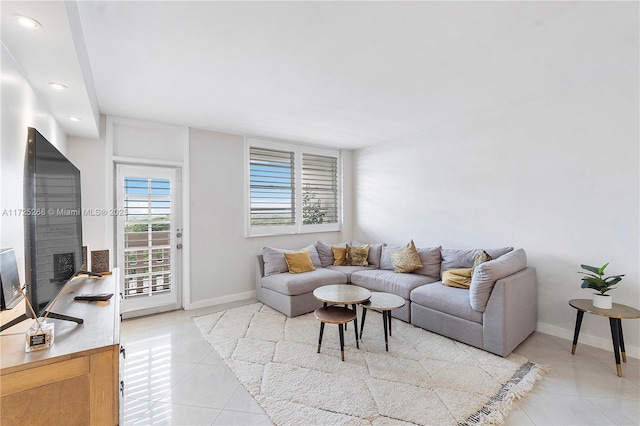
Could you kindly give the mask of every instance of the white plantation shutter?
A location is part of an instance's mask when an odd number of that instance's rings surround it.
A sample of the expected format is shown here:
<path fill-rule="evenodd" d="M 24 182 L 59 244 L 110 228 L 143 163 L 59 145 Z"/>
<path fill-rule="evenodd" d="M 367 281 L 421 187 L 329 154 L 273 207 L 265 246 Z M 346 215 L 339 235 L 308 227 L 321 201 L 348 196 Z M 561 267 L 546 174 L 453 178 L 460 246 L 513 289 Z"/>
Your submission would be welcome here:
<path fill-rule="evenodd" d="M 335 231 L 340 229 L 340 188 L 339 151 L 311 147 L 290 143 L 247 138 L 246 143 L 248 192 L 247 199 L 248 204 L 247 235 L 252 236 L 312 232 Z"/>
<path fill-rule="evenodd" d="M 309 153 L 302 153 L 302 189 L 303 211 L 303 225 L 333 223 L 338 223 L 338 161 L 337 157 L 313 154 Z"/>
<path fill-rule="evenodd" d="M 295 208 L 295 160 L 293 151 L 282 151 L 256 147 L 250 147 L 250 220 L 251 226 L 278 226 L 295 224 L 296 213 Z"/>

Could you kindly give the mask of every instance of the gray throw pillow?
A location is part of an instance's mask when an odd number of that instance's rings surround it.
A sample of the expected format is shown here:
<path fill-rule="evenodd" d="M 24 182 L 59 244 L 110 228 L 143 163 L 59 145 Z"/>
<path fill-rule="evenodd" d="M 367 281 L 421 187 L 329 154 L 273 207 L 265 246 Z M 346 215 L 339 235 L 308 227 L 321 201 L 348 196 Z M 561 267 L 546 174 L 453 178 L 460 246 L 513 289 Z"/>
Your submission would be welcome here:
<path fill-rule="evenodd" d="M 309 252 L 312 263 L 316 268 L 321 268 L 322 266 L 318 253 L 314 245 L 308 245 L 310 246 L 295 250 L 290 250 L 267 247 L 263 247 L 264 275 L 267 276 L 274 274 L 288 272 L 288 267 L 284 256 L 284 252 L 288 253 L 305 251 Z"/>
<path fill-rule="evenodd" d="M 496 259 L 478 265 L 473 272 L 471 283 L 469 290 L 470 304 L 473 309 L 479 312 L 484 312 L 493 287 L 497 281 L 522 270 L 527 267 L 527 257 L 524 249 L 519 249 L 505 254 Z"/>

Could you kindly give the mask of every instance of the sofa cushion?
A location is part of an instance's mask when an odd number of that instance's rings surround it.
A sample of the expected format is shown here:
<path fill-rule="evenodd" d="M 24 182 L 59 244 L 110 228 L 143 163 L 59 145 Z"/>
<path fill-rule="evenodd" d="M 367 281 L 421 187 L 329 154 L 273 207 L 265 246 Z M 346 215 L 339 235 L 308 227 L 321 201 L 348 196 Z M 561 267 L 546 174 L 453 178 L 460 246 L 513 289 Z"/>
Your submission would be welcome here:
<path fill-rule="evenodd" d="M 412 290 L 422 285 L 428 284 L 437 280 L 434 278 L 418 274 L 406 274 L 396 273 L 392 271 L 384 270 L 364 270 L 352 273 L 351 278 L 351 283 L 373 291 L 381 291 L 395 294 L 408 300 Z"/>
<path fill-rule="evenodd" d="M 313 265 L 317 268 L 321 268 L 322 267 L 318 253 L 314 245 L 309 245 L 309 246 L 296 250 L 290 250 L 267 247 L 263 247 L 264 275 L 267 276 L 279 273 L 288 272 L 288 267 L 284 255 L 285 252 L 291 253 L 294 252 L 308 251 Z"/>
<path fill-rule="evenodd" d="M 368 244 L 369 247 L 369 251 L 367 260 L 369 265 L 373 266 L 375 268 L 380 268 L 380 263 L 382 251 L 382 247 L 386 245 L 382 243 L 375 244 Z M 355 246 L 365 246 L 366 244 L 355 241 L 351 242 Z"/>
<path fill-rule="evenodd" d="M 281 273 L 263 277 L 261 283 L 263 287 L 277 292 L 282 294 L 294 296 L 311 292 L 317 288 L 324 285 L 337 284 L 347 284 L 347 276 L 340 272 L 324 268 L 318 268 L 316 270 L 300 274 Z"/>
<path fill-rule="evenodd" d="M 311 261 L 310 255 L 308 251 L 303 251 L 305 252 L 284 253 L 285 260 L 287 264 L 290 273 L 302 273 L 312 271 L 316 269 L 313 265 Z"/>
<path fill-rule="evenodd" d="M 469 290 L 465 289 L 450 287 L 443 285 L 441 281 L 419 287 L 411 292 L 410 298 L 411 302 L 441 312 L 460 318 L 477 323 L 482 324 L 483 314 L 472 309 L 469 302 Z"/>
<path fill-rule="evenodd" d="M 334 265 L 330 265 L 325 269 L 328 269 L 340 272 L 347 276 L 347 283 L 351 282 L 351 277 L 352 273 L 364 270 L 369 270 L 374 269 L 370 266 L 350 266 L 344 265 L 340 266 Z"/>
<path fill-rule="evenodd" d="M 522 248 L 503 255 L 493 260 L 481 264 L 474 270 L 469 291 L 469 298 L 471 307 L 478 312 L 484 312 L 487 303 L 494 285 L 496 281 L 520 271 L 527 267 L 527 259 L 525 251 Z"/>
<path fill-rule="evenodd" d="M 482 252 L 482 249 L 461 250 L 457 249 L 443 249 L 441 251 L 442 260 L 441 271 L 462 268 L 469 268 L 473 267 L 474 259 L 476 255 Z M 504 248 L 487 249 L 486 251 L 494 260 L 505 254 L 512 251 L 514 247 L 502 247 Z"/>
<path fill-rule="evenodd" d="M 369 245 L 359 246 L 347 244 L 346 249 L 346 256 L 345 265 L 350 266 L 368 266 L 368 261 Z"/>
<path fill-rule="evenodd" d="M 393 264 L 391 258 L 391 253 L 401 248 L 400 246 L 390 246 L 384 245 L 381 250 L 380 269 L 389 270 L 393 270 Z"/>
<path fill-rule="evenodd" d="M 412 272 L 436 278 L 440 278 L 441 256 L 441 247 L 434 247 L 430 248 L 416 248 L 421 261 L 423 267 L 417 269 Z"/>

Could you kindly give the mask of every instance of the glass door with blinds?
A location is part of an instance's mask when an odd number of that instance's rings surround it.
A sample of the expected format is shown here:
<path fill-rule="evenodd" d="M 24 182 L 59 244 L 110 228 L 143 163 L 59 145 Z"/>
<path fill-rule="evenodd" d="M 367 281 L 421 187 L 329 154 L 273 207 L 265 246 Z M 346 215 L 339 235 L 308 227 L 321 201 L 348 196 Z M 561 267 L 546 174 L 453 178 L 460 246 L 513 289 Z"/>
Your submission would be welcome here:
<path fill-rule="evenodd" d="M 175 168 L 125 165 L 118 165 L 117 170 L 117 196 L 118 210 L 125 214 L 118 216 L 117 260 L 122 273 L 122 312 L 128 316 L 141 315 L 180 308 L 180 260 L 181 236 L 179 212 L 180 194 L 179 170 Z"/>

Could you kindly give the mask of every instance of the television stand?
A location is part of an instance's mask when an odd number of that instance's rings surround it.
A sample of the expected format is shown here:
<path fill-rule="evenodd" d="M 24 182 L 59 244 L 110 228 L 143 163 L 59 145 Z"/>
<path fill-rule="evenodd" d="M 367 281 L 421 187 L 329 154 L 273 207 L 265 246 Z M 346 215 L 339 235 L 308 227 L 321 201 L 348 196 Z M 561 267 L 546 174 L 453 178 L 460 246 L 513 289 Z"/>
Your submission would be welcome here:
<path fill-rule="evenodd" d="M 74 322 L 55 321 L 55 342 L 49 349 L 25 352 L 25 333 L 31 324 L 25 321 L 2 333 L 0 337 L 0 380 L 2 392 L 0 399 L 1 424 L 37 425 L 45 422 L 84 425 L 123 425 L 123 421 L 119 418 L 120 360 L 120 335 L 119 297 L 112 297 L 109 303 L 76 303 L 73 296 L 77 294 L 90 294 L 106 292 L 117 294 L 120 290 L 119 273 L 99 280 L 79 276 L 52 309 L 57 313 L 72 317 L 84 318 L 84 325 L 79 327 Z M 25 312 L 26 307 L 23 300 L 17 308 L 20 312 L 2 311 L 0 316 L 2 324 Z"/>

